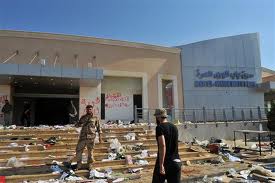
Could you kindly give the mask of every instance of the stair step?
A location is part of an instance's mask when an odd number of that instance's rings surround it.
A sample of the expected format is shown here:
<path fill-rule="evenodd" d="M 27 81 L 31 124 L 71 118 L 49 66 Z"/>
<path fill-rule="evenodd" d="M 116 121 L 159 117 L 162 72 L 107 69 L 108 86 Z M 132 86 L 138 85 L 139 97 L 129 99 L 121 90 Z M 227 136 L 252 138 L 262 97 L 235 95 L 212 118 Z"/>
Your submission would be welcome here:
<path fill-rule="evenodd" d="M 50 134 L 61 133 L 76 132 L 76 128 L 64 129 L 65 130 L 57 129 L 35 129 L 31 128 L 33 129 L 17 129 L 13 130 L 9 129 L 5 130 L 0 130 L 0 135 L 4 135 L 12 133 L 15 134 L 20 134 L 33 133 L 37 134 L 46 133 Z M 144 128 L 142 127 L 137 127 L 133 128 L 102 128 L 103 133 L 104 132 L 109 132 L 107 133 L 114 132 L 120 132 L 124 133 L 137 131 L 141 131 L 145 132 Z M 147 130 L 148 132 L 150 131 L 148 130 Z"/>
<path fill-rule="evenodd" d="M 60 150 L 54 150 L 36 151 L 18 152 L 13 152 L 1 153 L 0 155 L 0 159 L 6 160 L 12 157 L 20 158 L 29 157 L 38 157 L 53 156 L 57 157 L 58 156 L 74 156 L 75 150 L 62 149 L 64 150 L 58 149 Z M 102 153 L 96 153 L 95 151 L 94 156 L 96 160 L 100 160 L 108 158 L 108 152 Z M 141 151 L 130 151 L 125 153 L 126 154 L 132 155 L 141 154 Z M 157 151 L 157 147 L 153 148 L 155 149 L 149 149 L 148 153 L 149 152 L 152 153 L 156 153 Z M 179 148 L 179 150 L 186 150 L 184 147 L 183 148 Z M 87 154 L 87 150 L 83 151 Z"/>
<path fill-rule="evenodd" d="M 49 147 L 48 147 L 47 151 L 48 150 L 61 149 L 59 150 L 66 149 L 75 150 L 77 143 L 71 143 L 69 144 L 56 144 Z M 6 151 L 19 152 L 25 152 L 25 148 L 24 146 L 10 147 L 4 146 L 0 146 L 0 152 Z M 44 146 L 42 145 L 29 145 L 28 148 L 31 151 L 45 151 Z M 110 146 L 102 147 L 95 146 L 94 151 L 95 152 L 107 152 L 109 147 Z M 145 149 L 149 149 L 154 148 L 158 145 L 156 143 L 152 144 L 148 143 L 143 143 L 142 147 Z M 189 148 L 184 144 L 180 143 L 179 146 L 180 147 L 184 147 L 187 149 Z"/>
<path fill-rule="evenodd" d="M 40 174 L 22 175 L 18 175 L 6 176 L 6 181 L 11 183 L 16 182 L 28 181 L 35 180 L 44 180 L 55 179 L 59 179 L 61 175 L 59 174 L 46 173 L 42 173 Z M 155 164 L 155 162 L 150 162 L 149 165 L 144 166 L 136 165 L 119 165 L 113 166 L 111 167 L 114 172 L 122 172 L 129 169 L 130 168 L 139 168 L 141 167 L 145 169 L 153 169 Z M 187 161 L 187 160 L 192 162 L 194 161 L 198 161 L 212 159 L 217 157 L 217 155 L 209 155 L 211 156 L 200 157 L 196 157 L 188 159 L 184 158 L 182 158 L 182 161 L 183 163 Z M 76 175 L 81 176 L 88 177 L 89 175 L 89 171 L 87 170 L 78 170 L 80 171 L 75 171 Z M 111 166 L 102 166 L 101 169 L 103 170 L 110 167 Z"/>
<path fill-rule="evenodd" d="M 12 143 L 17 143 L 19 145 L 23 145 L 33 143 L 39 144 L 43 144 L 43 141 L 40 139 L 35 139 L 31 140 L 6 140 L 0 141 L 0 146 L 6 146 Z M 124 138 L 123 140 L 119 140 L 121 144 L 127 144 L 144 143 L 156 143 L 156 140 L 154 139 L 141 140 L 127 141 Z M 61 144 L 73 143 L 77 143 L 79 139 L 77 138 L 63 138 L 65 139 L 58 140 L 56 144 L 56 145 L 58 144 L 62 145 Z M 109 147 L 110 143 L 111 142 L 104 142 L 102 143 L 96 143 L 96 146 L 99 147 Z"/>
<path fill-rule="evenodd" d="M 76 161 L 75 156 L 59 155 L 60 156 L 51 157 L 47 156 L 41 157 L 29 157 L 28 159 L 24 159 L 20 160 L 22 162 L 28 165 L 38 165 L 47 164 L 51 164 L 53 160 L 59 161 L 61 162 L 68 161 L 69 158 L 73 160 L 70 161 Z M 191 157 L 195 157 L 200 156 L 206 154 L 205 152 L 179 152 L 180 156 L 185 157 L 183 156 Z M 95 156 L 94 156 L 97 161 L 97 163 L 104 164 L 105 162 L 100 161 L 107 158 L 107 154 L 102 154 L 96 155 L 95 153 Z M 0 166 L 5 166 L 7 162 L 7 159 L 0 159 Z M 133 156 L 142 153 L 140 152 L 129 152 L 124 154 L 129 155 Z M 158 152 L 156 150 L 154 151 L 149 151 L 149 153 L 153 154 Z M 149 157 L 154 159 L 156 157 Z M 106 163 L 111 163 L 107 161 L 106 161 Z M 20 157 L 16 157 L 19 159 L 20 159 Z"/>

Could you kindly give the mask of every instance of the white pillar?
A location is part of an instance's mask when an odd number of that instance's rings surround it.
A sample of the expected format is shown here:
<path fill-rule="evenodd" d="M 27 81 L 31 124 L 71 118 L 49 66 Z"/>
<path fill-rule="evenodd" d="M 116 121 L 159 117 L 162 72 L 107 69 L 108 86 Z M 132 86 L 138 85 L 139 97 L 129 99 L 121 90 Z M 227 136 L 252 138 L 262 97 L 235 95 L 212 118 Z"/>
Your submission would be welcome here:
<path fill-rule="evenodd" d="M 80 117 L 85 114 L 85 109 L 87 105 L 93 105 L 94 107 L 93 111 L 95 116 L 97 116 L 100 120 L 101 118 L 101 83 L 97 85 L 99 86 L 91 87 L 84 87 L 80 86 L 79 95 L 79 117 Z"/>

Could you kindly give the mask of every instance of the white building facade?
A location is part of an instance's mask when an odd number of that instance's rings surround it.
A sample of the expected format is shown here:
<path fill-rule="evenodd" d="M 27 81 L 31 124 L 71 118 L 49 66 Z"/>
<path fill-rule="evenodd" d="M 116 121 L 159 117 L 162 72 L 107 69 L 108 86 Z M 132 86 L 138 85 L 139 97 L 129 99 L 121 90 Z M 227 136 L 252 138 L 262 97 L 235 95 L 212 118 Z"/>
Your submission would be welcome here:
<path fill-rule="evenodd" d="M 256 109 L 264 107 L 264 94 L 258 87 L 262 81 L 261 72 L 261 63 L 259 43 L 259 37 L 257 33 L 250 34 L 247 34 L 208 40 L 180 46 L 181 50 L 182 75 L 183 85 L 184 108 L 194 109 L 199 110 L 205 107 L 208 118 L 221 118 L 221 116 L 227 118 L 228 120 L 242 118 L 253 118 L 253 115 L 257 114 Z M 255 108 L 255 111 L 250 111 L 246 110 L 246 108 Z M 242 112 L 237 111 L 242 108 Z"/>

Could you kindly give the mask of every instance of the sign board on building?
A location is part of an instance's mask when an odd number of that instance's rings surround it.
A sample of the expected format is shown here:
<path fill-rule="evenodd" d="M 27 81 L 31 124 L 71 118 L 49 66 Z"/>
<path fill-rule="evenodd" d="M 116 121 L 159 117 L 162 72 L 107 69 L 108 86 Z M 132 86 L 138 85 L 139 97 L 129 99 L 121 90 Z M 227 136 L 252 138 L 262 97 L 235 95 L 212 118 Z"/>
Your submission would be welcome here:
<path fill-rule="evenodd" d="M 196 69 L 195 74 L 195 75 L 198 80 L 194 80 L 194 86 L 197 87 L 245 87 L 252 88 L 257 87 L 257 83 L 254 81 L 250 81 L 249 79 L 253 78 L 254 74 L 247 73 L 246 71 L 231 71 L 227 70 L 220 72 L 211 71 L 207 71 L 201 72 L 200 69 Z"/>

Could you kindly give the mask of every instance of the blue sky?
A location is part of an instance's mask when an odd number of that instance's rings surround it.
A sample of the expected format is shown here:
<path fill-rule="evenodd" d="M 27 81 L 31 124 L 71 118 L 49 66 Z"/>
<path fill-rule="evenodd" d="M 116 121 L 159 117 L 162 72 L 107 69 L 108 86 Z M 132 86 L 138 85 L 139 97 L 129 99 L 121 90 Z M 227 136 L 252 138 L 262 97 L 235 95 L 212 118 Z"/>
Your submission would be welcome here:
<path fill-rule="evenodd" d="M 17 30 L 58 33 L 90 36 L 146 43 L 167 46 L 175 46 L 212 38 L 227 36 L 245 33 L 259 32 L 261 40 L 261 50 L 262 66 L 275 70 L 275 0 L 96 0 L 12 0 L 1 0 L 0 9 L 0 29 Z"/>

